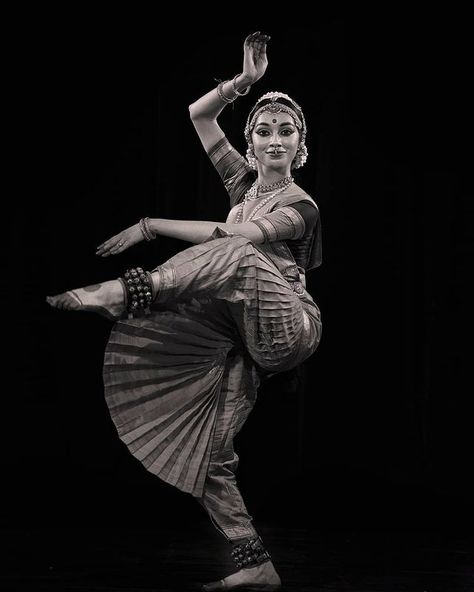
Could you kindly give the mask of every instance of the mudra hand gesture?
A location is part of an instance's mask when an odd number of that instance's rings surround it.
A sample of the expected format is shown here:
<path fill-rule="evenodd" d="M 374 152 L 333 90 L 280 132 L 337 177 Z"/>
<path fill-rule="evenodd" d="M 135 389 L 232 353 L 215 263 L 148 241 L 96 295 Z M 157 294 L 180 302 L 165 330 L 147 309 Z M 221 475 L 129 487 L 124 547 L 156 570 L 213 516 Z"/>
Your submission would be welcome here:
<path fill-rule="evenodd" d="M 245 79 L 249 81 L 249 84 L 252 84 L 261 78 L 265 73 L 268 63 L 266 52 L 267 43 L 271 37 L 258 31 L 247 36 L 244 42 L 244 51 L 243 70 L 242 74 Z"/>
<path fill-rule="evenodd" d="M 139 223 L 137 223 L 110 238 L 97 247 L 96 255 L 104 257 L 121 253 L 130 247 L 144 240 L 145 237 Z"/>

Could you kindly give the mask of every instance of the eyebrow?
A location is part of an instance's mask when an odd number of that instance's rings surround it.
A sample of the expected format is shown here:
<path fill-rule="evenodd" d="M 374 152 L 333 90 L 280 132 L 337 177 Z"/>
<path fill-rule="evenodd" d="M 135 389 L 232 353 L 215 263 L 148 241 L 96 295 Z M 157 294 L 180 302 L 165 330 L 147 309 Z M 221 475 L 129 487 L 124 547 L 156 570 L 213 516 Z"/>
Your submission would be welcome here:
<path fill-rule="evenodd" d="M 281 126 L 286 126 L 290 125 L 296 127 L 294 123 L 294 122 L 287 121 L 279 124 L 281 128 Z M 269 127 L 271 125 L 265 122 L 260 122 L 255 126 L 257 127 L 261 126 L 265 126 Z"/>

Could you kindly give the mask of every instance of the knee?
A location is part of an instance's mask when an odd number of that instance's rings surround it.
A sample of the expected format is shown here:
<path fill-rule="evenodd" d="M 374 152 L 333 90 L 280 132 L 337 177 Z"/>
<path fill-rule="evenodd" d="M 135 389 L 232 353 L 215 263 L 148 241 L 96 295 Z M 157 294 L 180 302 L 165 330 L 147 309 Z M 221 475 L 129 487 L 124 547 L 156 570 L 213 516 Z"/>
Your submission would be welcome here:
<path fill-rule="evenodd" d="M 255 246 L 251 239 L 243 235 L 239 234 L 230 234 L 228 238 L 229 239 L 234 248 L 245 247 L 249 245 L 253 248 Z"/>
<path fill-rule="evenodd" d="M 208 240 L 220 240 L 226 243 L 230 241 L 231 242 L 236 245 L 253 244 L 250 238 L 238 233 L 231 233 L 218 227 L 216 228 Z"/>
<path fill-rule="evenodd" d="M 275 357 L 275 355 L 269 354 L 268 351 L 256 352 L 252 352 L 252 357 L 257 366 L 266 373 L 277 373 L 291 370 L 298 365 L 298 348 L 292 348 L 286 350 L 282 355 Z"/>

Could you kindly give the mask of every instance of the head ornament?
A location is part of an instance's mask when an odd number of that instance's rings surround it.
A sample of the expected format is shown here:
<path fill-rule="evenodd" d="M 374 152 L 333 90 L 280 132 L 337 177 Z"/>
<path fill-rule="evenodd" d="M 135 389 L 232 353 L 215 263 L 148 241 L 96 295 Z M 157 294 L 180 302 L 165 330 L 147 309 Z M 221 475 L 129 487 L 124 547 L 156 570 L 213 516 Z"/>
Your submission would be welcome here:
<path fill-rule="evenodd" d="M 247 159 L 252 168 L 256 168 L 256 161 L 251 137 L 252 131 L 259 116 L 264 112 L 268 112 L 273 114 L 283 112 L 287 113 L 292 117 L 300 135 L 300 140 L 296 156 L 292 164 L 292 168 L 300 168 L 306 162 L 308 153 L 305 143 L 306 135 L 307 131 L 305 119 L 301 108 L 289 95 L 276 91 L 272 91 L 267 93 L 260 97 L 249 113 L 244 131 L 245 138 L 248 144 Z"/>

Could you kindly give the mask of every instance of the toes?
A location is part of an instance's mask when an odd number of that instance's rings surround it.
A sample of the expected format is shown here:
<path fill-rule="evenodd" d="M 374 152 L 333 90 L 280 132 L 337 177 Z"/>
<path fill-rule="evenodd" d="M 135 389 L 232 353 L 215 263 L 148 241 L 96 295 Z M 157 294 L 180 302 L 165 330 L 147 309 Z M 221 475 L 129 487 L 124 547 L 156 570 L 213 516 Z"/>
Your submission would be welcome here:
<path fill-rule="evenodd" d="M 46 297 L 46 301 L 49 305 L 53 307 L 58 308 L 60 307 L 60 296 L 58 295 L 54 296 L 48 296 Z"/>
<path fill-rule="evenodd" d="M 70 292 L 52 296 L 47 296 L 46 301 L 49 305 L 60 310 L 78 310 L 82 307 L 77 300 Z"/>

